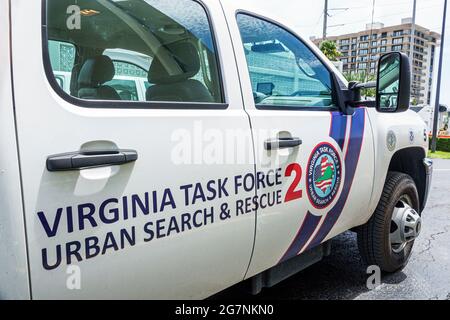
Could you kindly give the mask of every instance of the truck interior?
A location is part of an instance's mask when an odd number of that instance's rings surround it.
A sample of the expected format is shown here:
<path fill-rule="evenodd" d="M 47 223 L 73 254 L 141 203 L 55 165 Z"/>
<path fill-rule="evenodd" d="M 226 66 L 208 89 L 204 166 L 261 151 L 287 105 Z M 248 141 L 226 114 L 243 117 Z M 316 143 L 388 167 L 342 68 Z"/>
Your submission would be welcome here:
<path fill-rule="evenodd" d="M 48 40 L 72 44 L 76 51 L 71 72 L 70 94 L 77 98 L 91 100 L 124 100 L 129 96 L 125 93 L 121 95 L 108 82 L 115 79 L 116 73 L 114 61 L 104 51 L 123 50 L 130 54 L 148 59 L 149 70 L 145 70 L 149 83 L 145 97 L 145 101 L 172 101 L 220 103 L 224 100 L 219 82 L 219 69 L 214 44 L 205 10 L 198 3 L 190 2 L 183 8 L 165 10 L 165 12 L 173 12 L 173 17 L 163 14 L 160 10 L 168 4 L 156 1 L 132 0 L 118 0 L 114 1 L 102 0 L 93 1 L 85 0 L 76 1 L 80 12 L 74 11 L 72 17 L 67 12 L 74 1 L 66 0 L 47 0 L 47 13 L 44 25 Z M 71 18 L 76 19 L 77 14 L 80 19 L 79 28 L 70 26 Z M 133 61 L 124 61 L 134 65 Z"/>

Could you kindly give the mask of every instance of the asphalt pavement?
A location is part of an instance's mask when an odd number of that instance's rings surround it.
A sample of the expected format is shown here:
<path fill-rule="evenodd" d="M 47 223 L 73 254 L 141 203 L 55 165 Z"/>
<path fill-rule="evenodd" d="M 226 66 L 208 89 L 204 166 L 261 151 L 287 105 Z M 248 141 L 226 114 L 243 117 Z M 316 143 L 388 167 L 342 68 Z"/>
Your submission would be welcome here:
<path fill-rule="evenodd" d="M 235 286 L 217 295 L 220 299 L 243 299 L 254 300 L 275 299 L 290 300 L 305 299 L 360 299 L 364 300 L 381 299 L 426 299 L 445 299 L 450 300 L 450 160 L 443 160 L 435 159 L 434 164 L 434 172 L 431 191 L 427 206 L 423 213 L 423 224 L 421 233 L 415 244 L 409 263 L 402 271 L 394 274 L 386 274 L 381 276 L 381 283 L 376 289 L 368 290 L 366 283 L 369 276 L 366 267 L 361 260 L 356 243 L 356 235 L 352 232 L 346 232 L 333 240 L 331 255 L 320 262 L 271 288 L 265 288 L 259 295 L 253 296 L 245 292 L 242 285 Z"/>

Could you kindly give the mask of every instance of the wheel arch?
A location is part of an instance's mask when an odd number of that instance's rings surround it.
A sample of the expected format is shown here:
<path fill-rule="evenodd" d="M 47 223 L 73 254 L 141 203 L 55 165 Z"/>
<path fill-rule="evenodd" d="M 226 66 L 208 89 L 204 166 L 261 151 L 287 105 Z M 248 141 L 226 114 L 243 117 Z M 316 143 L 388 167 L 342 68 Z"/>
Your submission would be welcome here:
<path fill-rule="evenodd" d="M 420 211 L 422 212 L 424 208 L 426 203 L 427 193 L 427 174 L 426 169 L 423 162 L 426 157 L 425 150 L 421 147 L 409 147 L 404 149 L 398 150 L 392 157 L 389 166 L 389 171 L 393 171 L 400 172 L 407 174 L 413 179 L 417 187 L 418 192 L 419 196 L 420 206 Z"/>

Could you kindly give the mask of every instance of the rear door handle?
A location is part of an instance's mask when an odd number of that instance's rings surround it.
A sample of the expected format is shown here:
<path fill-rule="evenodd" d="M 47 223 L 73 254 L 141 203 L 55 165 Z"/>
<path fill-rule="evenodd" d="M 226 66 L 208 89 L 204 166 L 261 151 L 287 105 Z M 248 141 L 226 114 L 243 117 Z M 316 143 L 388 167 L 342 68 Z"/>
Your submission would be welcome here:
<path fill-rule="evenodd" d="M 298 138 L 294 137 L 290 138 L 284 138 L 272 139 L 266 140 L 264 144 L 266 150 L 273 150 L 278 149 L 293 148 L 298 146 L 302 144 L 302 140 Z"/>
<path fill-rule="evenodd" d="M 57 171 L 67 171 L 98 167 L 117 165 L 121 165 L 136 161 L 138 158 L 138 153 L 134 150 L 106 150 L 104 151 L 82 151 L 67 153 L 52 155 L 47 158 L 46 164 L 48 171 L 52 172 Z"/>

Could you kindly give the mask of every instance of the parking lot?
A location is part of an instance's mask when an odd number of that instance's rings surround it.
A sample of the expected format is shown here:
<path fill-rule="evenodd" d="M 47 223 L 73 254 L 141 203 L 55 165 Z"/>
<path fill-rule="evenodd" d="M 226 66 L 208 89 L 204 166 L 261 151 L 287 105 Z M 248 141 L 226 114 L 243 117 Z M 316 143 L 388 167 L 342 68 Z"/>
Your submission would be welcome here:
<path fill-rule="evenodd" d="M 450 165 L 450 160 L 442 160 L 436 159 L 434 163 L 434 172 L 432 186 L 428 203 L 423 215 L 423 228 L 420 237 L 416 241 L 413 253 L 408 265 L 403 271 L 389 275 L 383 275 L 381 285 L 375 290 L 368 290 L 366 284 L 368 276 L 366 268 L 361 261 L 356 243 L 356 235 L 351 232 L 344 233 L 333 241 L 333 247 L 331 255 L 315 265 L 271 288 L 265 289 L 258 296 L 252 296 L 243 292 L 241 285 L 230 289 L 216 296 L 223 299 L 240 298 L 255 300 L 274 299 L 294 300 L 299 299 L 446 299 L 450 300 Z"/>

